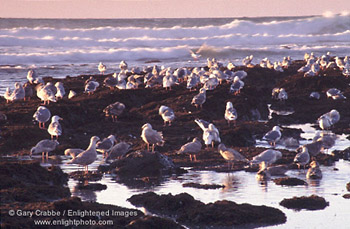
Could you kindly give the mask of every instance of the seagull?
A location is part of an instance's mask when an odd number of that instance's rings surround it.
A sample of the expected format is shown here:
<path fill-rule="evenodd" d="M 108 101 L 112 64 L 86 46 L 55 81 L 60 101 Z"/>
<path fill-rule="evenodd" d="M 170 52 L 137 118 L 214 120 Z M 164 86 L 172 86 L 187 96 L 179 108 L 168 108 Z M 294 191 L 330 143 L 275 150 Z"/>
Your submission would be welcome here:
<path fill-rule="evenodd" d="M 116 121 L 119 115 L 121 115 L 125 108 L 125 105 L 123 103 L 119 102 L 115 102 L 115 103 L 108 105 L 103 111 L 107 117 L 110 116 L 112 117 L 113 122 L 117 122 Z"/>
<path fill-rule="evenodd" d="M 82 152 L 84 151 L 83 149 L 75 148 L 69 148 L 65 150 L 64 153 L 65 156 L 71 156 L 72 160 L 74 158 Z"/>
<path fill-rule="evenodd" d="M 45 122 L 49 121 L 50 117 L 51 117 L 51 113 L 49 109 L 48 109 L 44 106 L 39 106 L 33 116 L 34 119 L 39 122 L 39 128 L 41 129 L 45 129 Z"/>
<path fill-rule="evenodd" d="M 21 100 L 23 99 L 24 101 L 25 96 L 25 92 L 23 87 L 21 83 L 17 82 L 15 84 L 15 89 L 12 93 L 10 97 L 10 101 Z"/>
<path fill-rule="evenodd" d="M 240 79 L 237 75 L 236 77 L 235 75 L 234 80 L 231 86 L 230 87 L 230 91 L 228 92 L 233 93 L 235 94 L 233 95 L 236 95 L 240 93 L 240 91 L 244 86 L 244 82 L 240 80 Z"/>
<path fill-rule="evenodd" d="M 89 94 L 87 95 L 90 95 L 94 93 L 99 85 L 99 83 L 91 76 L 85 83 L 85 90 L 84 92 Z"/>
<path fill-rule="evenodd" d="M 294 158 L 293 162 L 297 164 L 298 164 L 298 167 L 300 170 L 300 166 L 304 166 L 304 170 L 305 170 L 305 166 L 308 162 L 309 164 L 310 159 L 310 155 L 308 151 L 308 148 L 304 146 L 303 147 L 301 152 L 296 154 L 296 156 Z"/>
<path fill-rule="evenodd" d="M 196 87 L 200 81 L 199 82 L 199 77 L 194 73 L 190 73 L 192 74 L 188 77 L 187 82 L 187 89 L 191 89 L 189 90 L 192 91 L 192 88 Z"/>
<path fill-rule="evenodd" d="M 318 153 L 320 153 L 321 150 L 323 146 L 323 142 L 322 139 L 317 139 L 317 140 L 311 143 L 306 144 L 296 150 L 298 151 L 304 148 L 304 147 L 307 148 L 308 152 L 311 158 L 312 157 L 316 157 Z"/>
<path fill-rule="evenodd" d="M 112 159 L 119 159 L 125 156 L 126 154 L 130 149 L 131 145 L 129 143 L 123 142 L 121 142 L 112 147 L 112 148 L 109 153 L 109 154 L 105 160 L 108 161 Z"/>
<path fill-rule="evenodd" d="M 211 74 L 206 82 L 204 83 L 203 88 L 207 90 L 212 90 L 214 89 L 218 86 L 219 82 L 219 81 L 216 76 L 217 75 Z"/>
<path fill-rule="evenodd" d="M 122 70 L 127 70 L 128 66 L 128 64 L 123 60 L 122 60 L 119 65 L 119 68 Z"/>
<path fill-rule="evenodd" d="M 102 73 L 103 76 L 105 71 L 106 71 L 106 67 L 101 61 L 98 66 L 98 71 L 99 69 L 100 73 Z"/>
<path fill-rule="evenodd" d="M 104 83 L 105 86 L 110 88 L 110 90 L 113 90 L 118 84 L 119 83 L 117 78 L 113 76 L 108 76 L 110 77 L 105 78 Z"/>
<path fill-rule="evenodd" d="M 65 92 L 64 86 L 62 82 L 56 82 L 55 86 L 57 90 L 56 94 L 55 95 L 56 99 L 59 100 L 57 99 L 62 99 L 66 93 Z"/>
<path fill-rule="evenodd" d="M 33 89 L 31 85 L 30 86 L 30 82 L 29 84 L 28 82 L 23 85 L 23 86 L 25 93 L 24 101 L 25 100 L 31 101 L 30 100 L 33 95 Z"/>
<path fill-rule="evenodd" d="M 195 52 L 191 50 L 189 50 L 191 54 L 191 56 L 195 61 L 199 61 L 198 60 L 201 56 L 199 53 L 200 49 L 196 52 Z"/>
<path fill-rule="evenodd" d="M 231 148 L 227 148 L 222 142 L 218 147 L 218 150 L 222 157 L 227 161 L 228 161 L 228 166 L 229 168 L 229 164 L 232 163 L 232 167 L 234 162 L 239 161 L 248 162 L 248 160 L 242 155 L 237 151 Z"/>
<path fill-rule="evenodd" d="M 259 170 L 256 175 L 256 179 L 260 181 L 268 180 L 271 176 L 271 175 L 267 167 L 267 163 L 264 161 L 262 161 L 259 165 Z"/>
<path fill-rule="evenodd" d="M 282 129 L 278 126 L 274 126 L 272 130 L 268 132 L 264 135 L 263 139 L 267 140 L 268 142 L 271 146 L 275 146 L 277 141 L 280 139 L 282 134 L 281 135 L 280 129 Z"/>
<path fill-rule="evenodd" d="M 329 129 L 332 125 L 331 121 L 329 116 L 325 115 L 322 115 L 322 116 L 318 118 L 319 127 L 323 130 L 325 130 Z"/>
<path fill-rule="evenodd" d="M 322 172 L 319 167 L 319 165 L 317 161 L 312 161 L 310 164 L 310 168 L 308 170 L 306 175 L 307 179 L 321 179 L 322 177 Z"/>
<path fill-rule="evenodd" d="M 288 95 L 284 88 L 280 88 L 278 95 L 278 97 L 277 98 L 282 101 L 284 101 L 288 99 Z"/>
<path fill-rule="evenodd" d="M 311 92 L 309 96 L 309 98 L 315 99 L 319 100 L 320 98 L 320 94 L 317 92 Z"/>
<path fill-rule="evenodd" d="M 62 133 L 62 128 L 59 122 L 59 120 L 62 120 L 62 118 L 56 115 L 51 118 L 51 122 L 48 128 L 48 132 L 51 136 L 52 141 L 55 135 L 56 136 L 56 140 L 58 139 L 58 135 L 59 137 Z"/>
<path fill-rule="evenodd" d="M 340 90 L 336 88 L 332 88 L 328 90 L 327 90 L 326 94 L 328 98 L 331 97 L 335 100 L 342 99 L 346 99 L 346 98 Z"/>
<path fill-rule="evenodd" d="M 278 99 L 278 95 L 279 95 L 280 88 L 273 88 L 272 91 L 272 98 L 274 99 Z"/>
<path fill-rule="evenodd" d="M 168 71 L 167 71 L 165 76 L 163 78 L 163 89 L 164 87 L 167 91 L 169 87 L 169 90 L 171 90 L 171 87 L 177 83 L 177 79 L 173 74 Z"/>
<path fill-rule="evenodd" d="M 96 136 L 92 136 L 90 140 L 90 144 L 87 149 L 79 154 L 70 161 L 69 160 L 68 164 L 76 164 L 83 165 L 85 168 L 85 173 L 88 173 L 88 165 L 92 163 L 96 160 L 97 156 L 96 148 L 96 144 L 99 140 L 100 142 L 100 138 Z"/>
<path fill-rule="evenodd" d="M 7 103 L 9 103 L 10 100 L 11 102 L 11 95 L 12 93 L 9 87 L 7 87 L 5 92 L 4 97 L 5 98 Z"/>
<path fill-rule="evenodd" d="M 192 161 L 194 158 L 194 161 L 198 160 L 196 158 L 196 154 L 201 150 L 202 146 L 202 145 L 198 137 L 195 137 L 192 141 L 185 144 L 181 147 L 179 151 L 176 152 L 179 154 L 184 153 L 188 153 L 190 157 L 190 161 Z"/>
<path fill-rule="evenodd" d="M 238 117 L 238 115 L 236 109 L 233 107 L 232 102 L 229 101 L 226 103 L 225 118 L 227 121 L 229 126 L 230 126 L 230 122 L 233 121 L 235 126 L 235 122 Z"/>
<path fill-rule="evenodd" d="M 42 153 L 42 159 L 44 159 L 44 155 L 46 151 L 46 159 L 48 159 L 48 153 L 56 149 L 57 145 L 59 145 L 59 142 L 56 140 L 49 140 L 45 139 L 38 142 L 35 147 L 32 148 L 30 152 L 30 156 L 32 156 L 32 154 L 37 154 Z"/>
<path fill-rule="evenodd" d="M 162 132 L 158 132 L 152 128 L 151 124 L 147 123 L 142 126 L 142 130 L 141 137 L 143 140 L 147 145 L 147 149 L 149 152 L 150 144 L 152 144 L 152 152 L 154 152 L 154 149 L 156 144 L 162 146 L 164 145 L 163 135 Z"/>
<path fill-rule="evenodd" d="M 50 100 L 52 102 L 56 102 L 55 93 L 46 85 L 40 84 L 36 87 L 37 93 L 37 97 L 39 97 L 45 103 L 42 105 L 50 104 Z"/>
<path fill-rule="evenodd" d="M 237 77 L 235 76 L 239 77 L 240 80 L 243 80 L 246 76 L 247 78 L 247 74 L 248 75 L 246 71 L 242 70 L 241 70 L 234 72 L 234 77 Z"/>
<path fill-rule="evenodd" d="M 68 95 L 68 99 L 71 99 L 77 95 L 77 93 L 75 91 L 71 90 L 70 91 Z"/>
<path fill-rule="evenodd" d="M 164 121 L 164 126 L 166 126 L 166 123 L 169 122 L 169 126 L 171 126 L 171 122 L 175 119 L 175 115 L 173 110 L 170 108 L 166 106 L 162 105 L 159 109 L 159 115 L 161 115 Z"/>
<path fill-rule="evenodd" d="M 278 160 L 282 158 L 282 153 L 279 151 L 271 149 L 269 149 L 262 152 L 258 155 L 253 157 L 251 161 L 252 164 L 259 164 L 263 161 L 265 161 L 267 164 L 268 165 L 272 164 Z"/>
<path fill-rule="evenodd" d="M 105 138 L 96 145 L 96 150 L 102 153 L 105 157 L 108 156 L 109 151 L 111 150 L 115 143 L 116 139 L 114 135 L 110 135 L 106 138 Z"/>
<path fill-rule="evenodd" d="M 30 69 L 27 74 L 27 78 L 30 84 L 40 84 L 40 83 L 44 84 L 44 82 L 42 78 L 37 76 L 36 72 L 32 69 Z"/>
<path fill-rule="evenodd" d="M 52 91 L 55 96 L 57 92 L 57 89 L 55 85 L 51 82 L 47 82 L 49 83 L 46 83 L 45 87 Z"/>
<path fill-rule="evenodd" d="M 208 145 L 211 144 L 212 146 L 213 149 L 214 147 L 215 142 L 219 142 L 220 144 L 221 140 L 219 134 L 219 132 L 217 128 L 211 123 L 210 123 L 208 127 L 203 133 L 203 137 L 202 137 L 204 142 L 208 149 Z"/>
<path fill-rule="evenodd" d="M 243 65 L 247 66 L 248 67 L 252 65 L 251 63 L 253 59 L 253 55 L 252 55 L 245 57 L 242 61 Z"/>
<path fill-rule="evenodd" d="M 206 90 L 205 88 L 201 88 L 199 92 L 199 94 L 195 95 L 192 100 L 191 104 L 196 106 L 197 109 L 199 105 L 202 109 L 202 105 L 205 103 L 206 99 Z"/>
<path fill-rule="evenodd" d="M 231 71 L 233 71 L 234 70 L 236 66 L 231 62 L 229 62 L 227 66 L 227 69 Z"/>

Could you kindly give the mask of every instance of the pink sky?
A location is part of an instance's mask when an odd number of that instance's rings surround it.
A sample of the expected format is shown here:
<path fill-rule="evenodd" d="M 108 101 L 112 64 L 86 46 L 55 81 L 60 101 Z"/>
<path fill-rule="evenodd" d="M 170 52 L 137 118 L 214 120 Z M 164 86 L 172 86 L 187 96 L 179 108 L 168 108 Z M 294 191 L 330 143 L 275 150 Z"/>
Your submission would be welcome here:
<path fill-rule="evenodd" d="M 149 0 L 0 0 L 0 17 L 25 18 L 146 18 L 197 17 L 236 17 L 281 16 L 320 15 L 327 11 L 335 13 L 350 12 L 350 0 L 150 0 Z"/>

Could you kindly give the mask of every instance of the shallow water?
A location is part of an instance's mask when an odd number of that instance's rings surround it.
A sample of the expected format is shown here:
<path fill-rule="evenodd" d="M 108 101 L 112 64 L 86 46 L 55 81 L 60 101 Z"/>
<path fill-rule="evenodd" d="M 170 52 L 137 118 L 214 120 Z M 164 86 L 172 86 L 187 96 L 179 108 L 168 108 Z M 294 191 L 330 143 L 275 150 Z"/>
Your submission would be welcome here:
<path fill-rule="evenodd" d="M 239 203 L 247 203 L 255 205 L 264 205 L 274 207 L 279 209 L 285 213 L 287 217 L 287 223 L 280 225 L 268 227 L 271 228 L 346 228 L 347 223 L 350 223 L 350 207 L 349 200 L 342 197 L 346 192 L 346 185 L 350 180 L 350 161 L 339 160 L 332 167 L 320 166 L 324 177 L 320 180 L 310 180 L 306 179 L 306 171 L 291 170 L 286 173 L 287 176 L 299 178 L 307 182 L 308 185 L 292 187 L 276 185 L 271 179 L 264 184 L 256 180 L 255 173 L 242 171 L 227 173 L 220 173 L 212 171 L 195 171 L 188 168 L 184 168 L 189 172 L 179 176 L 175 176 L 166 177 L 164 181 L 161 185 L 144 188 L 130 188 L 123 184 L 117 183 L 112 175 L 106 174 L 99 183 L 105 184 L 108 188 L 106 190 L 93 192 L 88 190 L 83 191 L 76 188 L 78 181 L 70 180 L 68 184 L 73 195 L 80 197 L 84 200 L 116 205 L 131 208 L 136 208 L 126 200 L 133 195 L 149 191 L 152 191 L 158 194 L 166 194 L 171 193 L 174 195 L 184 192 L 188 193 L 198 200 L 207 203 L 225 199 Z M 291 198 L 295 196 L 309 196 L 314 194 L 323 197 L 329 202 L 329 206 L 322 210 L 313 211 L 305 210 L 298 211 L 290 210 L 279 205 L 279 202 L 286 198 Z M 302 140 L 301 145 L 310 142 L 316 132 L 311 123 L 303 125 L 292 125 L 287 127 L 294 128 L 301 128 L 304 132 L 301 136 L 307 140 Z M 182 183 L 192 182 L 204 184 L 214 184 L 225 185 L 224 189 L 206 190 L 186 187 L 182 187 Z M 342 150 L 350 145 L 350 141 L 343 136 L 338 136 L 335 146 L 329 150 L 331 151 L 335 149 Z M 64 164 L 69 160 L 65 158 L 61 167 L 66 172 L 76 171 L 79 167 L 75 165 L 70 165 Z M 103 159 L 99 154 L 99 159 L 88 168 L 95 170 Z M 270 147 L 262 141 L 256 145 L 260 147 Z M 276 148 L 284 148 L 280 146 Z"/>

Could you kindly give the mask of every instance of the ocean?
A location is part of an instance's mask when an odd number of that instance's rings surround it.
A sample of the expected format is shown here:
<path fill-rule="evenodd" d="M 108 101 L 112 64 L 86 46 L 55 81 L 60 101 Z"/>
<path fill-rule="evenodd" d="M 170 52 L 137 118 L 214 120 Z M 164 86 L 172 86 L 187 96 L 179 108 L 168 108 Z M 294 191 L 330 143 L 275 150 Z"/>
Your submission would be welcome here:
<path fill-rule="evenodd" d="M 175 67 L 186 66 L 202 66 L 206 64 L 206 59 L 214 57 L 225 64 L 231 61 L 237 64 L 241 64 L 241 60 L 248 55 L 254 55 L 253 63 L 259 63 L 261 59 L 267 57 L 273 61 L 281 60 L 285 56 L 290 56 L 294 59 L 302 59 L 305 52 L 313 52 L 318 56 L 322 55 L 329 51 L 331 55 L 344 56 L 350 54 L 350 15 L 333 15 L 331 16 L 288 17 L 224 18 L 178 19 L 12 19 L 0 18 L 0 96 L 5 92 L 6 87 L 14 88 L 14 81 L 25 82 L 28 69 L 34 69 L 42 77 L 50 76 L 60 78 L 85 74 L 98 74 L 97 66 L 99 62 L 103 62 L 107 67 L 107 73 L 119 72 L 118 66 L 121 60 L 125 60 L 131 67 L 135 66 L 160 65 Z M 191 58 L 190 51 L 198 52 L 201 56 L 198 61 Z"/>

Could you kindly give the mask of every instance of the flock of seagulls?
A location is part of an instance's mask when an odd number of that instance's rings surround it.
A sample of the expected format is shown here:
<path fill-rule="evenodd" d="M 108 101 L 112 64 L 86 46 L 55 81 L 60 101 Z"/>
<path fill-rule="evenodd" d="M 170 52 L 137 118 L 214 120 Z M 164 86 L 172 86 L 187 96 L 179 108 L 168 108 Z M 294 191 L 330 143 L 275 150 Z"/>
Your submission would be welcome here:
<path fill-rule="evenodd" d="M 206 93 L 225 81 L 231 84 L 229 92 L 237 96 L 244 86 L 244 79 L 248 74 L 244 70 L 234 71 L 236 66 L 230 62 L 227 66 L 225 71 L 221 71 L 223 64 L 214 59 L 207 59 L 208 71 L 203 68 L 195 68 L 191 71 L 185 68 L 179 68 L 174 71 L 170 68 L 154 66 L 143 69 L 146 74 L 141 76 L 141 70 L 137 68 L 128 69 L 128 65 L 124 60 L 119 63 L 120 73 L 105 78 L 104 85 L 112 90 L 117 89 L 137 89 L 142 83 L 147 87 L 161 86 L 170 91 L 172 86 L 186 81 L 187 89 L 192 90 L 202 84 L 198 94 L 193 97 L 191 104 L 198 109 L 202 108 L 207 98 Z M 36 95 L 45 103 L 38 108 L 33 117 L 39 124 L 39 129 L 45 129 L 45 123 L 52 119 L 47 130 L 52 140 L 43 140 L 30 150 L 30 155 L 42 153 L 42 158 L 58 146 L 58 138 L 62 133 L 62 128 L 59 121 L 63 119 L 57 115 L 51 116 L 51 112 L 44 106 L 62 99 L 66 93 L 62 82 L 44 84 L 43 80 L 38 76 L 34 70 L 30 70 L 27 76 L 28 82 L 26 88 L 16 81 L 14 92 L 7 88 L 4 97 L 8 102 L 25 99 L 26 93 L 30 94 L 30 89 L 35 85 Z M 205 146 L 214 148 L 216 142 L 218 145 L 218 152 L 228 163 L 228 167 L 236 162 L 250 163 L 252 165 L 261 165 L 257 176 L 266 178 L 273 174 L 282 174 L 289 169 L 284 166 L 270 166 L 282 157 L 282 153 L 274 149 L 268 149 L 256 156 L 250 161 L 234 149 L 226 147 L 221 141 L 219 130 L 214 124 L 200 119 L 193 120 L 203 130 L 202 139 Z M 97 157 L 97 151 L 102 152 L 107 161 L 122 158 L 131 149 L 131 144 L 124 142 L 117 143 L 114 134 L 100 141 L 99 137 L 95 136 L 91 137 L 90 144 L 86 150 L 73 148 L 64 150 L 65 155 L 73 157 L 69 163 L 83 165 L 88 172 L 88 165 L 95 161 Z M 319 170 L 318 164 L 315 160 L 315 156 L 324 148 L 330 148 L 335 142 L 335 138 L 326 134 L 322 134 L 311 143 L 301 146 L 294 160 L 298 167 L 305 167 L 312 160 L 310 166 L 314 171 Z M 306 65 L 297 72 L 305 72 L 304 76 L 316 76 L 320 70 L 334 66 L 328 54 L 317 59 L 313 53 L 305 56 Z M 149 122 L 141 126 L 141 139 L 147 144 L 147 150 L 154 152 L 156 146 L 162 146 L 165 142 L 162 132 L 155 130 Z M 191 160 L 197 161 L 196 155 L 202 150 L 202 144 L 199 137 L 195 137 L 192 141 L 183 145 L 176 153 L 188 154 Z M 339 121 L 340 115 L 338 111 L 333 110 L 321 116 L 318 120 L 319 125 L 322 130 L 327 130 Z M 289 67 L 292 61 L 290 57 L 286 57 L 280 62 L 271 63 L 266 57 L 259 63 L 262 68 L 270 68 L 280 72 Z M 115 122 L 125 109 L 125 105 L 119 101 L 107 106 L 103 112 Z M 169 106 L 161 105 L 159 109 L 159 114 L 162 118 L 165 126 L 171 126 L 175 118 L 175 113 Z M 275 126 L 272 130 L 266 133 L 263 138 L 274 148 L 282 136 L 281 127 Z M 228 124 L 235 123 L 238 117 L 238 113 L 231 102 L 227 100 L 224 117 Z M 85 83 L 83 92 L 92 95 L 100 85 L 94 78 L 90 77 Z M 272 92 L 272 98 L 284 101 L 288 99 L 288 94 L 284 88 L 274 88 Z M 347 57 L 343 60 L 336 58 L 335 65 L 345 73 L 349 71 L 349 58 Z M 331 87 L 326 94 L 334 99 L 346 99 L 340 90 Z M 244 66 L 252 67 L 253 55 L 245 57 L 242 62 Z M 99 73 L 104 75 L 108 67 L 101 62 L 98 66 Z M 320 95 L 318 92 L 312 92 L 309 97 L 319 99 Z M 70 89 L 68 96 L 69 100 L 78 94 Z M 308 177 L 315 177 L 315 172 L 309 173 Z"/>

